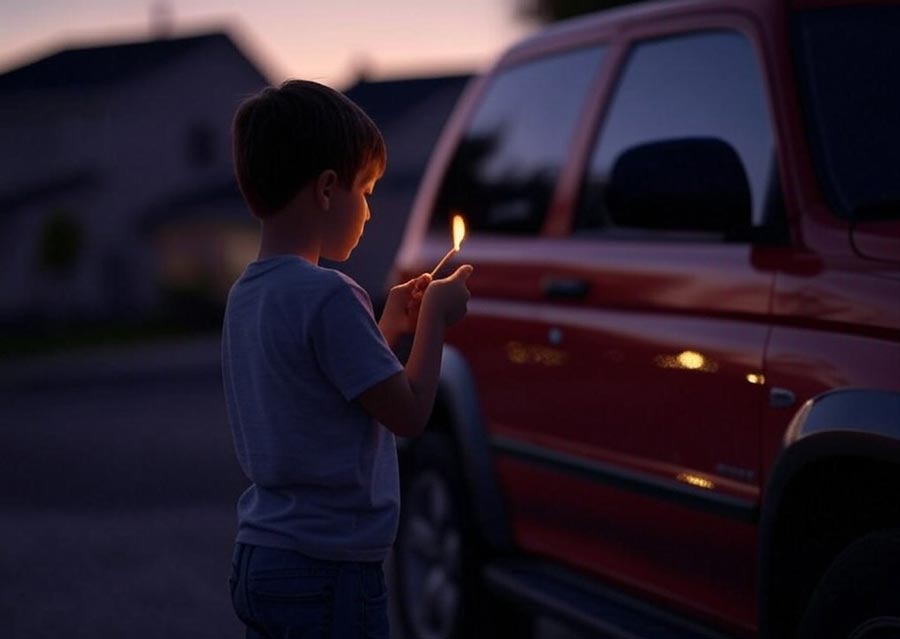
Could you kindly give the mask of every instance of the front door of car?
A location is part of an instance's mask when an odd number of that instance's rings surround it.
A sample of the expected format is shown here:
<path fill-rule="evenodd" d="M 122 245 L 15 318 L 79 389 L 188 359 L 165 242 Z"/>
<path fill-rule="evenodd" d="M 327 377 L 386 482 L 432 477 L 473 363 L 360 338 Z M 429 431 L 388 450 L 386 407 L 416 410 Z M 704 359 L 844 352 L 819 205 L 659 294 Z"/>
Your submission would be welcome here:
<path fill-rule="evenodd" d="M 627 55 L 585 169 L 569 237 L 556 240 L 556 267 L 543 275 L 542 340 L 557 366 L 545 366 L 544 400 L 524 399 L 544 419 L 531 432 L 500 441 L 512 462 L 531 469 L 528 491 L 524 546 L 715 617 L 741 620 L 748 630 L 754 625 L 755 529 L 759 492 L 759 422 L 765 396 L 763 361 L 773 274 L 757 267 L 774 248 L 758 238 L 777 238 L 780 203 L 775 141 L 755 49 L 738 31 L 716 29 L 637 42 Z"/>

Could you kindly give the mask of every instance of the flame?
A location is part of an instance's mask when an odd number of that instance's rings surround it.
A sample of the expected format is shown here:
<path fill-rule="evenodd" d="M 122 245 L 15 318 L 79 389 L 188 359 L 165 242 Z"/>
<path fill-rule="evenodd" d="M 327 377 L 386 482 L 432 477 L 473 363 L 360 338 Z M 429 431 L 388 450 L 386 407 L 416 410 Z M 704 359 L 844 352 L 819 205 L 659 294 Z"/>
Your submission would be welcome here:
<path fill-rule="evenodd" d="M 456 214 L 453 218 L 452 223 L 452 229 L 454 248 L 459 252 L 461 243 L 463 241 L 466 232 L 465 223 L 461 215 Z"/>

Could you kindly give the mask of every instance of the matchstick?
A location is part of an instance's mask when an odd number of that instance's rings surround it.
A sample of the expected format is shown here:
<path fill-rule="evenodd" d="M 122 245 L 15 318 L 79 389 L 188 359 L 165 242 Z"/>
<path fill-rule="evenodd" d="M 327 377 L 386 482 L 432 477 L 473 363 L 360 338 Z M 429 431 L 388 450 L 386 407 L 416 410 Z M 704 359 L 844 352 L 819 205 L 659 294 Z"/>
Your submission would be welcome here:
<path fill-rule="evenodd" d="M 455 247 L 450 249 L 446 255 L 440 261 L 430 274 L 432 280 L 440 270 L 458 251 Z"/>

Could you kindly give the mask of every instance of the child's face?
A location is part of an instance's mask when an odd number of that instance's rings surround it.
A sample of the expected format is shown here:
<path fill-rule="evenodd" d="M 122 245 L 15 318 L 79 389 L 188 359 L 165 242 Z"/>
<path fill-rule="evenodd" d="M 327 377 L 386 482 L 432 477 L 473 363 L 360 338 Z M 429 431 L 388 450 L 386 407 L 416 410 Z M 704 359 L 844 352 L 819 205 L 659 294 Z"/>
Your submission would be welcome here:
<path fill-rule="evenodd" d="M 371 218 L 367 197 L 371 195 L 380 173 L 370 168 L 359 172 L 350 189 L 338 185 L 332 198 L 333 204 L 327 215 L 326 231 L 324 235 L 321 256 L 336 261 L 343 261 L 347 259 L 360 240 L 366 222 Z"/>

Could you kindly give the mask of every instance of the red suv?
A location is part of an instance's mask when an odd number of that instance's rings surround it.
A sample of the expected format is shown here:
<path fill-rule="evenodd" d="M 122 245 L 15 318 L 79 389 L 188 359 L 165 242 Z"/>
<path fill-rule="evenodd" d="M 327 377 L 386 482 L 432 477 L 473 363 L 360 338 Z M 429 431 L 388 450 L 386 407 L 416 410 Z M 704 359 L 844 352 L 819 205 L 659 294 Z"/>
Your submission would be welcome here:
<path fill-rule="evenodd" d="M 481 625 L 494 620 L 495 636 L 525 636 L 531 612 L 543 611 L 589 628 L 594 636 L 649 637 L 883 638 L 900 637 L 900 7 L 893 3 L 810 0 L 700 0 L 644 4 L 558 24 L 517 45 L 468 87 L 437 146 L 415 203 L 393 273 L 398 280 L 429 270 L 450 247 L 449 220 L 458 212 L 469 225 L 459 258 L 475 265 L 468 316 L 447 338 L 439 400 L 427 435 L 403 445 L 404 503 L 395 560 L 397 594 L 408 635 L 416 639 L 487 636 Z"/>

